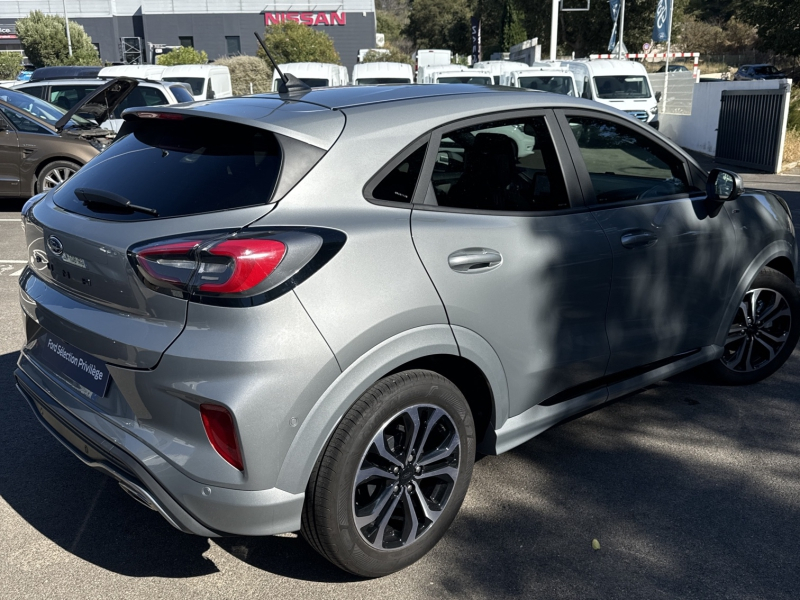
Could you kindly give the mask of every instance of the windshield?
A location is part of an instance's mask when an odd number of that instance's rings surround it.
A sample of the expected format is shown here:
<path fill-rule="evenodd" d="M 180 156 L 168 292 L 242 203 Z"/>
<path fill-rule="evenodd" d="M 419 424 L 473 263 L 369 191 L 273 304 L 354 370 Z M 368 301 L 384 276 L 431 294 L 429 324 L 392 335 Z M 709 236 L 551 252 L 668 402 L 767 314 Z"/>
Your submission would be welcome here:
<path fill-rule="evenodd" d="M 191 87 L 193 96 L 204 94 L 204 90 L 206 79 L 199 77 L 165 77 L 161 80 L 168 82 L 180 82 L 189 84 Z"/>
<path fill-rule="evenodd" d="M 632 99 L 651 98 L 651 93 L 646 76 L 626 75 L 616 75 L 612 76 L 602 76 L 594 77 L 594 81 L 597 91 L 597 96 L 602 99 Z"/>
<path fill-rule="evenodd" d="M 0 88 L 0 100 L 4 101 L 18 108 L 27 112 L 54 127 L 59 120 L 67 111 L 67 110 L 35 97 L 24 93 L 14 92 Z M 88 126 L 95 127 L 95 123 L 76 115 L 71 118 L 65 127 L 76 126 L 84 127 Z"/>
<path fill-rule="evenodd" d="M 453 76 L 439 77 L 437 81 L 439 83 L 451 84 L 456 83 L 479 84 L 492 85 L 493 81 L 491 77 L 485 76 L 474 76 L 466 75 L 464 76 Z"/>
<path fill-rule="evenodd" d="M 183 87 L 179 85 L 170 85 L 170 90 L 175 98 L 179 102 L 190 102 L 194 101 L 193 96 Z"/>
<path fill-rule="evenodd" d="M 753 72 L 757 74 L 768 75 L 775 74 L 779 72 L 777 68 L 771 65 L 767 65 L 763 66 L 753 67 Z"/>
<path fill-rule="evenodd" d="M 571 78 L 566 76 L 532 76 L 528 77 L 519 77 L 519 87 L 527 89 L 536 90 L 555 93 L 570 96 L 575 96 Z"/>
<path fill-rule="evenodd" d="M 356 82 L 357 85 L 390 84 L 407 84 L 411 83 L 410 78 L 401 78 L 379 77 L 373 78 L 359 78 Z"/>

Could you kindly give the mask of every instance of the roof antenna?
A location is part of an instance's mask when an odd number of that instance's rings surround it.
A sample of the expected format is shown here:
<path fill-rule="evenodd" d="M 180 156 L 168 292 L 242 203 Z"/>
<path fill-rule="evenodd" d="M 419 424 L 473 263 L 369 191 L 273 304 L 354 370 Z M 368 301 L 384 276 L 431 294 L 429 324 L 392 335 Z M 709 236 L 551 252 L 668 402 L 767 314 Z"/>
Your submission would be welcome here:
<path fill-rule="evenodd" d="M 313 89 L 305 83 L 289 73 L 284 74 L 280 69 L 278 65 L 270 53 L 264 41 L 258 33 L 254 32 L 255 36 L 280 77 L 280 81 L 278 85 L 278 90 L 279 94 L 283 94 L 304 93 Z"/>

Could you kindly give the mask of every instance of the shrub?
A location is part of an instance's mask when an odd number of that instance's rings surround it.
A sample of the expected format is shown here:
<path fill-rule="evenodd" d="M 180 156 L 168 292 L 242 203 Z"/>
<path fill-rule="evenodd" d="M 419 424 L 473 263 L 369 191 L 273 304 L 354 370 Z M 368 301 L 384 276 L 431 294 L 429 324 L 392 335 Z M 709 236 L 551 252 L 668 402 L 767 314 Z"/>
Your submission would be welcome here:
<path fill-rule="evenodd" d="M 198 51 L 191 47 L 181 47 L 173 50 L 168 53 L 160 55 L 157 59 L 157 64 L 165 66 L 170 66 L 194 64 L 205 64 L 209 61 L 206 51 Z"/>
<path fill-rule="evenodd" d="M 22 56 L 15 52 L 2 52 L 0 55 L 0 80 L 11 80 L 16 79 L 17 76 L 22 69 Z"/>
<path fill-rule="evenodd" d="M 229 67 L 231 76 L 233 95 L 246 95 L 252 93 L 262 93 L 271 91 L 271 85 L 272 71 L 262 59 L 252 56 L 236 55 L 238 56 L 227 56 L 216 60 L 214 64 Z"/>
<path fill-rule="evenodd" d="M 298 62 L 316 62 L 336 64 L 341 64 L 341 60 L 330 37 L 324 32 L 315 30 L 305 25 L 292 21 L 287 21 L 280 24 L 268 26 L 265 31 L 265 42 L 271 54 L 278 64 Z M 268 60 L 263 50 L 259 48 L 257 53 L 260 58 Z"/>
<path fill-rule="evenodd" d="M 371 49 L 363 58 L 362 62 L 366 63 L 373 62 L 387 62 L 404 63 L 413 65 L 414 63 L 410 55 L 408 55 L 392 47 L 387 47 L 388 52 L 379 52 Z"/>

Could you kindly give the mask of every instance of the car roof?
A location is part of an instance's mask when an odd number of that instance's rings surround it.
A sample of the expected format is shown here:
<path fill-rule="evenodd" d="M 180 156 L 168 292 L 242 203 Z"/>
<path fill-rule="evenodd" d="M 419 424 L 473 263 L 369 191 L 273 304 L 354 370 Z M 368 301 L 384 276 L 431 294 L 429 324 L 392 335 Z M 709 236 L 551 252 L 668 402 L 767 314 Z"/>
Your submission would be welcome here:
<path fill-rule="evenodd" d="M 110 77 L 78 79 L 65 79 L 45 80 L 33 82 L 28 82 L 15 86 L 18 89 L 26 89 L 31 87 L 48 85 L 53 86 L 76 84 L 81 85 L 87 85 L 94 84 L 101 85 L 116 78 Z M 130 78 L 133 79 L 138 79 L 140 86 L 165 87 L 167 86 L 160 81 L 146 79 Z M 167 84 L 173 84 L 176 82 L 167 82 Z"/>

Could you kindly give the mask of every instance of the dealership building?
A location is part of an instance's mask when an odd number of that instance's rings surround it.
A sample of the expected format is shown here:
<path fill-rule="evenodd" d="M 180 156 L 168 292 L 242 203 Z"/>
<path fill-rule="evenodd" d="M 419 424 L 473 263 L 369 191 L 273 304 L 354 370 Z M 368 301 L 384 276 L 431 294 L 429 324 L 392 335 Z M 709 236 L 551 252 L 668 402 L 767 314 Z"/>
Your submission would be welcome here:
<path fill-rule="evenodd" d="M 292 20 L 326 33 L 331 37 L 344 65 L 350 68 L 357 62 L 358 49 L 375 48 L 376 28 L 374 0 L 346 0 L 322 3 L 310 1 L 246 0 L 0 0 L 0 50 L 15 50 L 20 48 L 14 21 L 36 9 L 49 14 L 63 15 L 66 5 L 67 17 L 82 25 L 95 43 L 103 60 L 110 62 L 134 62 L 138 52 L 144 62 L 150 62 L 159 48 L 183 45 L 206 51 L 211 60 L 229 54 L 255 54 L 258 43 L 252 32 L 263 34 L 266 25 Z"/>

